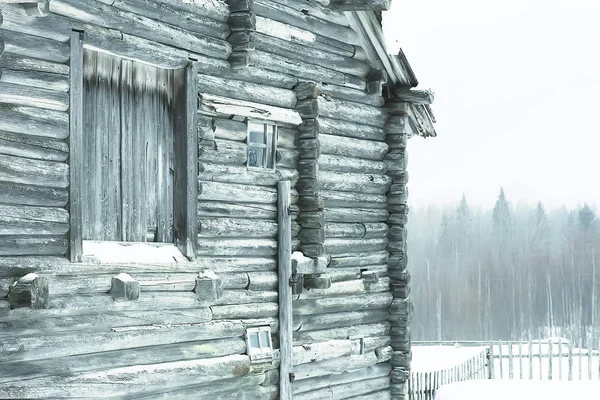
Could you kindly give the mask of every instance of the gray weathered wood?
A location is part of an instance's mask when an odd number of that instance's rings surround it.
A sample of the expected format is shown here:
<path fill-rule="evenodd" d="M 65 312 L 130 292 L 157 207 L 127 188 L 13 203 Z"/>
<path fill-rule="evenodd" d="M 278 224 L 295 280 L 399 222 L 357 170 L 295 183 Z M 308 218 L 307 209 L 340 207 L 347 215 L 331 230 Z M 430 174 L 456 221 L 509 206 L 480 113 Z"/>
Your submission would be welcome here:
<path fill-rule="evenodd" d="M 69 66 L 61 63 L 50 62 L 38 59 L 28 58 L 15 54 L 5 53 L 0 58 L 0 67 L 3 71 L 3 76 L 6 70 L 9 80 L 11 76 L 16 76 L 10 71 L 36 72 L 61 75 L 66 79 L 63 75 L 68 75 L 69 71 Z M 32 79 L 31 75 L 27 75 Z M 59 78 L 54 79 L 59 81 Z"/>
<path fill-rule="evenodd" d="M 270 121 L 281 122 L 296 125 L 302 122 L 297 112 L 288 109 L 246 101 L 229 99 L 225 97 L 211 94 L 202 94 L 202 104 L 208 107 L 218 113 L 224 115 L 233 115 Z"/>
<path fill-rule="evenodd" d="M 389 10 L 391 4 L 391 0 L 331 0 L 329 7 L 333 10 L 340 11 L 382 11 Z"/>
<path fill-rule="evenodd" d="M 304 300 L 296 300 L 294 304 L 294 315 L 307 315 L 330 312 L 342 312 L 354 310 L 379 309 L 389 306 L 393 297 L 391 293 L 375 293 L 371 294 L 360 294 L 349 296 L 310 299 Z"/>
<path fill-rule="evenodd" d="M 38 109 L 29 107 L 0 105 L 0 130 L 28 135 L 46 137 L 58 139 L 64 139 L 68 137 L 69 133 L 69 117 L 67 113 L 47 110 L 42 112 Z"/>
<path fill-rule="evenodd" d="M 292 360 L 293 353 L 292 348 L 292 294 L 290 284 L 289 284 L 292 272 L 292 246 L 291 219 L 289 214 L 291 185 L 289 181 L 280 181 L 278 185 L 278 243 L 279 297 L 280 373 L 280 399 L 292 400 L 292 388 L 291 384 Z"/>
<path fill-rule="evenodd" d="M 387 143 L 369 140 L 365 140 L 324 134 L 320 134 L 319 139 L 322 153 L 340 156 L 360 158 L 370 160 L 382 161 L 389 150 Z"/>
<path fill-rule="evenodd" d="M 0 179 L 5 182 L 20 184 L 59 188 L 67 188 L 69 185 L 69 168 L 66 164 L 57 162 L 37 160 L 33 161 L 19 157 L 4 155 L 0 155 Z"/>
<path fill-rule="evenodd" d="M 33 107 L 50 110 L 65 111 L 69 108 L 69 98 L 66 93 L 45 89 L 31 87 L 12 83 L 3 82 L 0 86 L 0 102 L 22 106 Z"/>
<path fill-rule="evenodd" d="M 19 85 L 44 89 L 61 92 L 68 92 L 69 88 L 69 82 L 68 78 L 61 74 L 33 71 L 23 71 L 14 69 L 2 68 L 0 76 L 0 82 L 5 83 L 17 84 Z M 0 60 L 0 66 L 2 63 Z"/>
<path fill-rule="evenodd" d="M 198 256 L 256 256 L 260 257 L 269 256 L 273 256 L 277 254 L 277 241 L 270 239 L 228 239 L 200 238 L 198 248 Z"/>
<path fill-rule="evenodd" d="M 82 255 L 82 237 L 83 218 L 82 214 L 83 178 L 83 84 L 83 43 L 84 37 L 82 32 L 73 31 L 70 40 L 70 46 L 71 50 L 69 84 L 70 88 L 69 127 L 69 161 L 70 165 L 69 172 L 69 221 L 70 225 L 69 240 L 69 257 L 72 262 L 80 262 Z"/>
<path fill-rule="evenodd" d="M 385 125 L 389 116 L 388 112 L 384 109 L 380 107 L 376 107 L 349 101 L 330 98 L 319 97 L 319 108 L 320 112 L 323 117 L 350 121 L 379 128 L 383 128 Z"/>
<path fill-rule="evenodd" d="M 274 187 L 279 180 L 290 180 L 294 186 L 298 178 L 298 172 L 294 170 L 280 169 L 275 171 L 263 170 L 255 170 L 249 171 L 247 167 L 243 166 L 208 163 L 201 163 L 200 168 L 201 172 L 200 179 L 210 181 L 225 183 L 231 183 L 262 186 Z"/>
<path fill-rule="evenodd" d="M 28 58 L 34 58 L 52 62 L 68 64 L 69 58 L 69 47 L 67 43 L 63 43 L 58 41 L 35 36 L 13 31 L 3 30 L 4 48 L 6 52 L 21 56 Z"/>
<path fill-rule="evenodd" d="M 0 131 L 0 154 L 8 155 L 40 160 L 65 162 L 68 157 L 68 145 L 63 141 L 59 141 L 50 139 L 40 138 L 8 132 Z"/>
<path fill-rule="evenodd" d="M 65 235 L 69 229 L 69 215 L 66 210 L 58 208 L 6 205 L 0 204 L 0 235 Z"/>
<path fill-rule="evenodd" d="M 381 128 L 369 126 L 364 124 L 351 122 L 344 120 L 339 120 L 321 117 L 319 118 L 320 130 L 322 134 L 334 135 L 344 137 L 370 140 L 377 141 L 381 141 L 385 140 L 387 134 L 385 130 Z"/>

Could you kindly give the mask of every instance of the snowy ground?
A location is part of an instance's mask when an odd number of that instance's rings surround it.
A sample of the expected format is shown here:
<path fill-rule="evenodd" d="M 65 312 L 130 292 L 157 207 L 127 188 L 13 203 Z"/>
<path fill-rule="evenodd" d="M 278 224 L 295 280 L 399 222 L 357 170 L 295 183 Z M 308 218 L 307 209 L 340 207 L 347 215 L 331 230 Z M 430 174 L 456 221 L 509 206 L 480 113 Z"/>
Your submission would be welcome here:
<path fill-rule="evenodd" d="M 438 390 L 434 398 L 436 400 L 478 400 L 482 399 L 493 400 L 529 400 L 533 399 L 548 400 L 559 400 L 570 399 L 577 400 L 598 399 L 600 395 L 600 381 L 562 381 L 506 380 L 472 380 L 444 385 Z"/>

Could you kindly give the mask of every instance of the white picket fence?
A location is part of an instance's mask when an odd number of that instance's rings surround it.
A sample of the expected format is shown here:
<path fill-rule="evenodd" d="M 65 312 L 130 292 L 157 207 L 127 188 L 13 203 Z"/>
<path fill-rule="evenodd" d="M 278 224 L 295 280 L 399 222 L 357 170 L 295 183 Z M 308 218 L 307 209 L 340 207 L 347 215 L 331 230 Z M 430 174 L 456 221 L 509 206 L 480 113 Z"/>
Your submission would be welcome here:
<path fill-rule="evenodd" d="M 554 338 L 545 340 L 527 341 L 461 342 L 414 342 L 412 368 L 409 380 L 409 392 L 413 400 L 430 399 L 435 391 L 443 384 L 475 379 L 579 380 L 600 380 L 600 351 L 575 347 L 572 342 L 562 338 Z"/>

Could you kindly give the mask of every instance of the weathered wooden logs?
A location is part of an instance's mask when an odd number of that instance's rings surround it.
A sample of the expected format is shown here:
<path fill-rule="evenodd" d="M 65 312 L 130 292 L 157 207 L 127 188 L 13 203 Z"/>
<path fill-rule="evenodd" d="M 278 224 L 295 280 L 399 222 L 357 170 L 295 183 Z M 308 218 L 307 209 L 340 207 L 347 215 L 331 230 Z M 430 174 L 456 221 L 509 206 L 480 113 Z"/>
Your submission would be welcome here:
<path fill-rule="evenodd" d="M 218 302 L 223 296 L 223 286 L 222 281 L 213 271 L 207 270 L 200 273 L 196 279 L 194 290 L 198 299 L 199 300 L 204 303 L 208 303 L 213 304 Z"/>

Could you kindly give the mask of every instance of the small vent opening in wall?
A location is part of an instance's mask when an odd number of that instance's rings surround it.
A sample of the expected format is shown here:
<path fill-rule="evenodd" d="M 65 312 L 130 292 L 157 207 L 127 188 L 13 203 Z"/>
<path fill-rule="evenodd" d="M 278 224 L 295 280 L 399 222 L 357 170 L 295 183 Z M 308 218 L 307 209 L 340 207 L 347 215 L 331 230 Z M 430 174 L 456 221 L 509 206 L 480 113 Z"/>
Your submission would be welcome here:
<path fill-rule="evenodd" d="M 256 327 L 254 328 L 248 328 L 246 331 L 247 354 L 249 355 L 251 362 L 270 362 L 273 358 L 273 349 L 271 337 L 271 327 Z"/>

